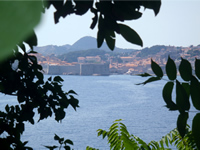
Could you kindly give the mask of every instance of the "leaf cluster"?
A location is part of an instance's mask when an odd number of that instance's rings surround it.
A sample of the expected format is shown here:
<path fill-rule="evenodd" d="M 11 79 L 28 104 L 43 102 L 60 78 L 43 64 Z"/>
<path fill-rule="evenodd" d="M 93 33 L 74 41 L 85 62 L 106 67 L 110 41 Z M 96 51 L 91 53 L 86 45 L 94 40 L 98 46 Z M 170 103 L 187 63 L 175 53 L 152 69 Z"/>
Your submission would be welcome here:
<path fill-rule="evenodd" d="M 165 85 L 162 92 L 163 98 L 166 104 L 166 107 L 170 109 L 168 110 L 174 111 L 178 110 L 179 111 L 179 115 L 177 121 L 177 129 L 183 139 L 186 134 L 187 130 L 186 131 L 186 126 L 188 118 L 189 118 L 190 107 L 191 103 L 198 112 L 194 118 L 193 117 L 192 129 L 192 133 L 194 136 L 194 138 L 198 148 L 200 149 L 200 127 L 199 129 L 200 121 L 200 112 L 199 114 L 200 106 L 200 60 L 198 59 L 195 60 L 194 69 L 194 73 L 191 65 L 189 61 L 185 59 L 181 58 L 181 61 L 178 69 L 177 68 L 175 63 L 169 56 L 168 59 L 167 63 L 165 67 L 166 71 L 166 74 L 168 78 L 168 82 Z M 155 81 L 163 79 L 163 72 L 161 68 L 157 63 L 152 60 L 151 63 L 151 67 L 155 75 L 155 76 L 146 73 L 144 74 L 139 75 L 143 77 L 146 76 L 152 76 L 144 82 L 139 84 L 146 84 Z M 182 83 L 177 77 L 177 73 L 178 71 L 182 79 Z M 175 102 L 172 98 L 172 95 L 174 89 L 175 91 Z M 190 101 L 191 98 L 191 102 Z"/>
<path fill-rule="evenodd" d="M 59 150 L 61 150 L 61 148 L 64 148 L 66 150 L 71 150 L 70 144 L 71 145 L 73 145 L 73 142 L 71 140 L 67 139 L 65 140 L 64 138 L 60 138 L 59 136 L 55 134 L 54 137 L 54 139 L 56 142 L 57 140 L 60 145 L 61 146 L 54 146 L 56 145 L 52 146 L 43 146 L 46 148 L 50 150 L 53 150 L 59 148 Z"/>
<path fill-rule="evenodd" d="M 123 22 L 128 20 L 132 20 L 139 19 L 142 15 L 141 11 L 140 13 L 140 8 L 142 7 L 146 8 L 151 9 L 154 11 L 155 15 L 157 15 L 160 9 L 161 4 L 161 0 L 153 1 L 128 1 L 108 0 L 106 1 L 102 0 L 98 1 L 90 0 L 85 1 L 75 0 L 71 0 L 63 1 L 65 0 L 56 1 L 48 0 L 47 3 L 46 8 L 49 8 L 52 4 L 56 10 L 54 14 L 54 17 L 55 23 L 58 23 L 60 17 L 65 17 L 70 14 L 83 15 L 88 12 L 89 9 L 94 15 L 90 28 L 93 30 L 98 23 L 97 44 L 98 48 L 102 46 L 104 39 L 111 50 L 113 50 L 115 46 L 115 33 L 120 34 L 124 37 L 123 38 L 129 42 L 142 46 L 143 44 L 142 40 L 135 30 L 124 24 L 118 23 L 119 22 Z"/>
<path fill-rule="evenodd" d="M 0 92 L 9 95 L 16 96 L 18 104 L 14 106 L 10 106 L 6 105 L 4 112 L 0 110 L 0 135 L 5 134 L 7 135 L 4 137 L 0 137 L 0 144 L 3 145 L 7 149 L 24 149 L 27 142 L 21 142 L 20 140 L 21 134 L 25 131 L 24 123 L 28 121 L 32 124 L 36 123 L 35 122 L 34 118 L 36 110 L 39 115 L 39 121 L 52 116 L 54 113 L 55 117 L 55 120 L 59 122 L 65 117 L 65 109 L 70 105 L 76 110 L 78 106 L 78 100 L 72 95 L 77 95 L 72 89 L 68 92 L 64 92 L 62 89 L 62 84 L 63 80 L 60 76 L 50 77 L 45 82 L 43 73 L 42 66 L 38 64 L 37 58 L 34 55 L 35 52 L 32 50 L 27 53 L 23 42 L 16 47 L 13 51 L 12 57 L 4 60 L 0 65 Z M 31 37 L 25 41 L 31 48 L 38 43 L 34 31 Z M 18 51 L 20 47 L 22 51 Z"/>
<path fill-rule="evenodd" d="M 98 134 L 98 136 L 102 136 L 103 138 L 107 137 L 108 143 L 110 146 L 110 150 L 136 150 L 134 149 L 141 150 L 165 150 L 170 149 L 170 146 L 175 146 L 180 150 L 190 150 L 197 149 L 197 145 L 195 142 L 194 137 L 192 133 L 193 132 L 189 130 L 189 126 L 187 126 L 186 131 L 187 129 L 186 135 L 183 137 L 180 135 L 177 129 L 174 129 L 164 136 L 158 141 L 152 141 L 146 144 L 143 140 L 136 136 L 129 133 L 125 124 L 123 124 L 121 119 L 118 120 L 114 121 L 114 122 L 110 127 L 108 131 L 100 129 L 97 130 Z M 98 150 L 96 149 L 88 146 L 85 150 Z"/>

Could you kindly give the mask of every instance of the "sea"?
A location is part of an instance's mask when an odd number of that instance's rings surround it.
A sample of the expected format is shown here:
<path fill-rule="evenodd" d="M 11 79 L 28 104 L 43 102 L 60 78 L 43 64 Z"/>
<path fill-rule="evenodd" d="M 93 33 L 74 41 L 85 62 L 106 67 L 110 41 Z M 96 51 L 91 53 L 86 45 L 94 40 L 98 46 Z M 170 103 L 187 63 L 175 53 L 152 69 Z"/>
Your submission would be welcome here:
<path fill-rule="evenodd" d="M 178 115 L 178 111 L 170 111 L 165 107 L 165 103 L 162 97 L 162 91 L 163 87 L 166 82 L 165 80 L 158 81 L 144 85 L 135 85 L 142 82 L 143 82 L 148 78 L 138 77 L 140 76 L 122 75 L 98 76 L 65 76 L 60 76 L 64 79 L 63 86 L 64 91 L 74 90 L 78 95 L 76 97 L 79 101 L 79 107 L 76 111 L 70 106 L 66 111 L 66 117 L 59 123 L 54 120 L 54 115 L 50 118 L 41 121 L 37 123 L 38 115 L 35 118 L 35 125 L 26 122 L 25 131 L 22 136 L 22 141 L 28 141 L 27 146 L 31 146 L 35 150 L 42 150 L 47 149 L 43 146 L 48 146 L 59 145 L 54 139 L 54 135 L 56 134 L 60 137 L 72 140 L 74 144 L 71 148 L 75 150 L 85 150 L 87 146 L 88 146 L 102 150 L 108 150 L 109 146 L 106 139 L 97 136 L 97 130 L 100 129 L 108 130 L 114 121 L 118 119 L 122 119 L 122 123 L 126 124 L 129 133 L 139 137 L 148 143 L 153 140 L 157 141 L 176 127 L 176 122 Z M 0 109 L 3 110 L 6 104 L 12 105 L 16 104 L 17 101 L 15 96 L 8 96 L 1 94 L 0 97 Z M 45 75 L 46 80 L 50 75 Z M 191 116 L 188 123 L 191 124 Z"/>

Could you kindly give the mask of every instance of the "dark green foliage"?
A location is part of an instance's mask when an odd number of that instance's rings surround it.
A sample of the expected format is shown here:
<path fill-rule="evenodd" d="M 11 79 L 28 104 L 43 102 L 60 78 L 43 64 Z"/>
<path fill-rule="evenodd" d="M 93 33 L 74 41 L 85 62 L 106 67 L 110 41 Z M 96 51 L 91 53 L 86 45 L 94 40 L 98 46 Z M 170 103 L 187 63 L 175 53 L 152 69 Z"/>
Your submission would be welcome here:
<path fill-rule="evenodd" d="M 186 112 L 185 111 L 190 109 L 189 96 L 188 96 L 186 91 L 183 86 L 182 86 L 178 80 L 176 80 L 176 103 L 178 107 L 180 113 Z"/>
<path fill-rule="evenodd" d="M 191 65 L 188 60 L 182 58 L 179 68 L 180 76 L 181 74 L 182 79 L 186 81 L 190 81 L 191 79 L 192 73 L 192 69 Z"/>
<path fill-rule="evenodd" d="M 43 146 L 50 150 L 53 150 L 58 148 L 59 146 L 59 150 L 61 150 L 61 148 L 64 148 L 66 150 L 71 150 L 70 144 L 71 145 L 73 145 L 73 142 L 71 140 L 67 139 L 65 140 L 64 138 L 60 138 L 59 136 L 55 134 L 54 139 L 56 142 L 57 140 L 60 145 L 58 146 L 53 145 L 55 146 Z"/>
<path fill-rule="evenodd" d="M 111 50 L 113 50 L 115 46 L 115 33 L 120 34 L 128 41 L 134 44 L 136 44 L 142 46 L 142 41 L 138 34 L 132 29 L 129 27 L 125 25 L 120 24 L 117 22 L 122 22 L 127 20 L 131 20 L 140 18 L 143 14 L 139 11 L 142 6 L 145 8 L 151 9 L 154 11 L 155 15 L 157 15 L 160 9 L 161 4 L 160 0 L 148 2 L 149 1 L 99 1 L 87 0 L 89 1 L 70 0 L 66 1 L 62 0 L 58 2 L 48 0 L 48 3 L 46 7 L 49 8 L 51 4 L 55 7 L 56 11 L 54 15 L 55 23 L 58 23 L 60 17 L 65 17 L 68 15 L 73 14 L 82 15 L 86 13 L 89 9 L 94 15 L 90 28 L 93 30 L 98 23 L 97 44 L 98 48 L 102 46 L 104 39 Z"/>
<path fill-rule="evenodd" d="M 198 110 L 200 110 L 200 86 L 199 81 L 195 78 L 197 77 L 192 76 L 191 81 L 191 87 L 190 85 L 191 91 L 190 89 L 191 93 L 191 97 L 193 104 L 194 107 Z"/>
<path fill-rule="evenodd" d="M 200 113 L 197 113 L 193 120 L 192 129 L 192 134 L 193 132 L 194 139 L 196 143 L 198 148 L 200 149 L 200 141 L 199 143 L 200 139 L 200 127 L 199 129 L 200 125 Z"/>
<path fill-rule="evenodd" d="M 196 109 L 198 113 L 200 109 L 200 83 L 199 79 L 200 71 L 199 69 L 200 65 L 200 60 L 198 59 L 195 60 L 195 75 L 192 74 L 192 68 L 190 62 L 187 60 L 182 58 L 180 63 L 179 70 L 181 77 L 184 81 L 185 82 L 180 82 L 177 78 L 176 74 L 177 70 L 174 62 L 169 56 L 166 66 L 166 71 L 167 75 L 170 80 L 166 84 L 163 89 L 163 98 L 166 104 L 166 107 L 170 110 L 179 110 L 179 115 L 177 121 L 177 128 L 179 132 L 181 137 L 187 139 L 187 129 L 186 127 L 189 114 L 190 110 L 190 98 L 191 96 L 192 104 Z M 199 113 L 194 117 L 192 125 L 192 132 L 194 135 L 193 140 L 193 144 L 194 142 L 197 146 L 199 150 L 200 148 L 200 143 L 199 145 L 200 139 L 200 132 L 199 128 L 200 124 L 199 119 L 200 121 L 200 117 Z M 150 82 L 148 81 L 155 81 L 151 79 L 159 78 L 162 74 L 160 70 L 159 72 L 160 68 L 156 63 L 152 61 L 152 66 L 151 64 L 152 69 L 156 76 L 152 76 L 144 82 L 139 84 L 145 84 Z M 175 103 L 172 99 L 172 92 L 174 88 L 174 84 L 176 84 L 176 89 L 175 87 L 176 95 L 176 101 Z M 146 76 L 149 74 L 142 74 L 139 76 Z M 182 145 L 181 147 L 178 147 L 179 149 L 183 149 Z"/>
<path fill-rule="evenodd" d="M 184 135 L 185 137 L 186 132 L 186 128 L 188 116 L 188 113 L 186 112 L 182 112 L 184 113 L 180 113 L 178 117 L 177 124 L 177 128 L 179 132 L 179 133 L 183 139 Z"/>
<path fill-rule="evenodd" d="M 0 92 L 5 94 L 10 95 L 16 96 L 19 104 L 14 106 L 10 106 L 6 105 L 5 112 L 0 111 L 0 135 L 7 133 L 7 136 L 0 136 L 0 144 L 8 148 L 20 149 L 24 149 L 27 142 L 21 142 L 20 138 L 25 129 L 24 123 L 28 121 L 32 124 L 36 124 L 35 123 L 34 117 L 36 109 L 39 115 L 39 121 L 55 115 L 55 120 L 59 122 L 65 117 L 65 110 L 70 104 L 75 110 L 78 106 L 78 100 L 71 95 L 77 94 L 72 90 L 66 93 L 62 90 L 62 84 L 63 80 L 60 76 L 51 77 L 46 81 L 44 81 L 42 66 L 38 64 L 37 59 L 32 53 L 36 53 L 33 51 L 26 53 L 23 44 L 18 44 L 23 48 L 23 53 L 18 51 L 17 47 L 13 52 L 12 57 L 6 60 L 0 64 Z M 37 45 L 35 34 L 26 41 L 32 48 L 36 43 Z"/>
<path fill-rule="evenodd" d="M 178 110 L 178 106 L 172 101 L 172 93 L 174 85 L 174 83 L 172 82 L 167 82 L 164 87 L 163 89 L 162 96 L 163 94 L 163 98 L 166 104 L 167 104 L 166 107 L 170 109 L 168 110 Z"/>
<path fill-rule="evenodd" d="M 166 73 L 169 79 L 171 80 L 175 80 L 177 75 L 177 69 L 175 64 L 173 60 L 169 57 L 168 58 L 166 66 Z"/>
<path fill-rule="evenodd" d="M 151 59 L 151 67 L 156 76 L 162 78 L 163 76 L 163 72 L 160 66 Z"/>
<path fill-rule="evenodd" d="M 148 73 L 143 73 L 145 74 L 136 74 L 139 76 L 145 77 L 152 76 Z"/>
<path fill-rule="evenodd" d="M 127 26 L 123 24 L 119 24 L 120 32 L 121 34 L 124 38 L 125 39 L 130 42 L 134 44 L 135 44 L 143 46 L 143 44 L 142 40 L 137 33 L 137 32 L 134 31 L 134 30 Z"/>
<path fill-rule="evenodd" d="M 149 79 L 142 83 L 137 84 L 135 85 L 139 85 L 143 84 L 144 85 L 151 82 L 160 80 L 160 77 L 150 77 Z M 147 74 L 142 74 L 139 76 L 145 77 L 146 75 Z"/>
<path fill-rule="evenodd" d="M 199 59 L 195 59 L 195 73 L 198 78 L 199 80 L 200 78 L 200 60 Z"/>

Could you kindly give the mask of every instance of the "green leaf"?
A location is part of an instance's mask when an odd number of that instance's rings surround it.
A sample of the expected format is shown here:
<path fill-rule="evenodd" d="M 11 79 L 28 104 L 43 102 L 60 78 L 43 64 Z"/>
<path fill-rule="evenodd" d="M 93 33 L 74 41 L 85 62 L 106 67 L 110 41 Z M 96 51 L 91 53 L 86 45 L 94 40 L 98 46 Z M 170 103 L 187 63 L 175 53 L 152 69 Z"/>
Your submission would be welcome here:
<path fill-rule="evenodd" d="M 65 150 L 70 150 L 70 146 L 66 145 L 64 147 Z"/>
<path fill-rule="evenodd" d="M 99 30 L 97 34 L 97 46 L 99 49 L 102 45 L 105 38 L 105 36 L 102 32 L 102 31 Z"/>
<path fill-rule="evenodd" d="M 175 80 L 177 76 L 177 69 L 174 61 L 169 57 L 168 58 L 166 66 L 166 73 L 167 75 L 170 80 Z"/>
<path fill-rule="evenodd" d="M 105 131 L 103 131 L 102 136 L 103 134 L 103 139 L 107 136 L 107 132 Z"/>
<path fill-rule="evenodd" d="M 76 110 L 76 107 L 79 107 L 78 103 L 80 102 L 71 95 L 69 95 L 70 97 L 69 102 L 72 107 Z"/>
<path fill-rule="evenodd" d="M 118 124 L 115 120 L 115 124 L 114 122 L 109 129 L 111 130 L 116 128 L 117 126 L 118 128 Z"/>
<path fill-rule="evenodd" d="M 28 57 L 32 63 L 38 64 L 37 63 L 37 57 L 29 55 Z"/>
<path fill-rule="evenodd" d="M 155 1 L 142 1 L 143 6 L 146 8 L 153 9 L 153 10 L 156 16 L 158 13 L 159 13 L 161 4 L 161 0 L 157 0 Z"/>
<path fill-rule="evenodd" d="M 50 150 L 53 150 L 59 147 L 57 146 L 53 145 L 55 146 L 43 146 Z"/>
<path fill-rule="evenodd" d="M 137 74 L 137 76 L 146 77 L 151 76 L 151 75 L 147 73 L 142 73 L 144 74 Z"/>
<path fill-rule="evenodd" d="M 52 77 L 50 77 L 49 76 L 48 81 L 51 81 L 52 79 Z"/>
<path fill-rule="evenodd" d="M 118 122 L 122 121 L 122 119 L 117 119 L 113 122 Z"/>
<path fill-rule="evenodd" d="M 114 50 L 115 46 L 115 39 L 109 35 L 106 35 L 105 39 L 108 46 L 111 50 Z"/>
<path fill-rule="evenodd" d="M 195 73 L 198 78 L 199 80 L 200 78 L 200 59 L 195 59 Z"/>
<path fill-rule="evenodd" d="M 86 150 L 98 150 L 100 149 L 96 149 L 88 146 L 87 145 Z"/>
<path fill-rule="evenodd" d="M 54 14 L 54 19 L 55 23 L 58 23 L 59 22 L 59 18 L 62 17 L 64 18 L 68 15 L 72 13 L 74 13 L 74 6 L 71 0 L 66 1 L 64 5 L 63 6 L 64 1 L 53 1 L 52 0 L 48 1 L 48 5 L 50 2 L 50 4 L 54 4 L 53 5 L 57 10 Z M 48 8 L 50 5 L 47 6 L 47 7 Z"/>
<path fill-rule="evenodd" d="M 179 133 L 183 139 L 184 135 L 185 137 L 186 131 L 186 126 L 188 117 L 188 113 L 186 112 L 179 114 L 177 122 L 177 128 L 179 132 Z"/>
<path fill-rule="evenodd" d="M 104 27 L 105 29 L 104 21 L 101 15 L 100 14 L 99 20 L 98 29 L 99 29 L 97 33 L 97 46 L 99 49 L 102 45 L 105 38 L 105 31 Z"/>
<path fill-rule="evenodd" d="M 100 129 L 98 129 L 97 132 L 98 132 L 97 136 L 103 135 L 102 134 L 104 130 Z"/>
<path fill-rule="evenodd" d="M 30 36 L 32 32 L 32 29 L 39 23 L 42 9 L 42 4 L 41 0 L 37 0 L 39 1 L 1 1 L 0 4 L 0 16 L 1 20 L 0 29 L 0 57 L 0 61 L 1 61 L 9 56 L 16 45 L 20 43 Z"/>
<path fill-rule="evenodd" d="M 24 127 L 24 123 L 20 122 L 21 123 L 17 123 L 16 126 L 16 127 L 21 134 L 24 132 L 25 128 Z"/>
<path fill-rule="evenodd" d="M 194 137 L 196 144 L 199 150 L 200 148 L 200 113 L 198 113 L 198 115 L 197 113 L 193 119 L 192 128 L 192 133 Z"/>
<path fill-rule="evenodd" d="M 135 9 L 137 4 L 136 3 L 138 2 L 134 1 L 115 1 L 114 3 L 114 7 L 112 7 L 112 12 L 115 16 L 116 20 L 118 21 L 118 20 L 123 22 L 123 21 L 127 20 L 131 20 L 140 18 L 142 15 L 143 14 L 139 11 Z"/>
<path fill-rule="evenodd" d="M 168 110 L 178 110 L 178 108 L 176 104 L 172 101 L 172 93 L 174 85 L 174 83 L 172 82 L 167 82 L 163 89 L 162 96 L 163 94 L 163 98 L 166 104 L 167 104 L 166 107 L 170 109 Z"/>
<path fill-rule="evenodd" d="M 165 143 L 167 146 L 168 147 L 169 147 L 167 135 L 165 138 Z"/>
<path fill-rule="evenodd" d="M 94 13 L 95 16 L 91 19 L 93 20 L 91 25 L 90 26 L 91 30 L 92 28 L 93 30 L 96 25 L 98 21 L 98 19 L 97 10 L 93 8 L 90 9 L 92 13 Z"/>
<path fill-rule="evenodd" d="M 69 93 L 67 94 L 73 94 L 78 95 L 75 91 L 71 90 L 67 92 Z"/>
<path fill-rule="evenodd" d="M 144 85 L 148 83 L 160 80 L 160 77 L 150 77 L 150 78 L 145 81 L 145 82 L 137 84 L 135 85 L 139 85 L 143 84 Z"/>
<path fill-rule="evenodd" d="M 37 54 L 37 52 L 33 50 L 31 50 L 27 53 L 30 54 Z M 25 50 L 25 47 L 23 43 L 24 48 Z M 20 47 L 21 47 L 21 46 L 20 45 Z"/>
<path fill-rule="evenodd" d="M 53 80 L 57 82 L 63 82 L 64 80 L 59 76 L 55 76 Z"/>
<path fill-rule="evenodd" d="M 93 1 L 86 1 L 74 0 L 75 4 L 76 4 L 74 9 L 77 10 L 74 12 L 78 15 L 82 15 L 86 13 L 92 6 L 93 5 Z"/>
<path fill-rule="evenodd" d="M 60 139 L 60 137 L 59 136 L 55 134 L 54 136 L 54 140 L 55 140 L 59 141 Z"/>
<path fill-rule="evenodd" d="M 151 67 L 156 76 L 162 78 L 163 76 L 163 72 L 160 66 L 151 59 Z"/>
<path fill-rule="evenodd" d="M 8 103 L 5 108 L 6 112 L 8 113 L 10 109 L 8 105 Z"/>
<path fill-rule="evenodd" d="M 180 84 L 182 85 L 186 92 L 189 98 L 190 94 L 190 84 L 188 83 L 184 83 Z"/>
<path fill-rule="evenodd" d="M 143 44 L 142 40 L 135 30 L 131 29 L 130 27 L 123 24 L 119 24 L 120 32 L 123 37 L 129 42 L 137 45 L 143 46 Z"/>
<path fill-rule="evenodd" d="M 191 82 L 191 97 L 194 107 L 198 110 L 200 110 L 200 84 L 198 80 L 193 76 L 192 75 Z"/>
<path fill-rule="evenodd" d="M 35 74 L 39 80 L 43 81 L 44 77 L 43 73 L 39 72 L 36 72 Z"/>
<path fill-rule="evenodd" d="M 70 140 L 68 139 L 64 141 L 64 144 L 68 144 L 73 145 L 73 142 Z"/>
<path fill-rule="evenodd" d="M 192 68 L 190 62 L 187 60 L 182 58 L 179 68 L 180 76 L 181 74 L 182 79 L 186 81 L 190 81 L 192 74 Z"/>
<path fill-rule="evenodd" d="M 65 115 L 65 111 L 61 108 L 57 108 L 59 109 L 55 110 L 55 120 L 58 121 L 62 121 L 60 120 L 64 119 Z"/>
<path fill-rule="evenodd" d="M 64 138 L 60 138 L 59 143 L 59 144 L 63 144 Z"/>
<path fill-rule="evenodd" d="M 178 108 L 181 114 L 183 112 L 186 110 L 189 110 L 190 108 L 189 96 L 188 95 L 184 88 L 177 79 L 176 82 L 176 103 L 178 106 Z"/>

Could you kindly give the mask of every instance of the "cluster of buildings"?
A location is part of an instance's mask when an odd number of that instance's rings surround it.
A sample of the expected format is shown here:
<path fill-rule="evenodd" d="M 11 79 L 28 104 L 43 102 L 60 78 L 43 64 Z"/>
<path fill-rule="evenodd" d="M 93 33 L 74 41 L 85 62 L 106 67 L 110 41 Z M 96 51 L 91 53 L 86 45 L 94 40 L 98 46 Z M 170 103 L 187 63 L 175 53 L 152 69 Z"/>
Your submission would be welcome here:
<path fill-rule="evenodd" d="M 153 55 L 149 55 L 146 57 L 137 57 L 137 54 L 141 53 L 139 52 L 141 51 L 136 51 L 127 56 L 120 56 L 120 55 L 113 57 L 106 53 L 105 55 L 106 59 L 102 60 L 100 56 L 94 56 L 78 57 L 76 62 L 69 63 L 65 61 L 62 61 L 55 56 L 56 55 L 46 56 L 47 57 L 40 55 L 42 54 L 37 54 L 38 61 L 43 67 L 46 74 L 73 75 L 99 75 L 122 74 L 138 74 L 146 72 L 150 73 L 152 72 L 151 67 L 151 59 L 152 59 L 160 65 L 165 71 L 164 67 L 166 64 L 168 56 L 170 56 L 176 62 L 177 66 L 181 59 L 180 58 L 182 57 L 188 59 L 192 61 L 199 56 L 193 56 L 187 52 L 193 49 L 191 47 L 183 48 L 181 48 L 178 52 L 176 47 L 169 46 L 167 49 L 163 49 L 161 50 L 157 53 Z M 120 61 L 116 61 L 116 57 L 121 60 Z M 200 47 L 198 47 L 197 50 L 200 51 Z"/>
<path fill-rule="evenodd" d="M 60 65 L 44 64 L 42 65 L 44 70 L 46 74 L 55 75 L 94 75 L 99 76 L 97 75 L 105 76 L 110 75 L 109 66 L 109 64 L 107 63 L 101 63 L 97 64 L 89 63 L 74 63 L 76 64 L 66 65 Z"/>

